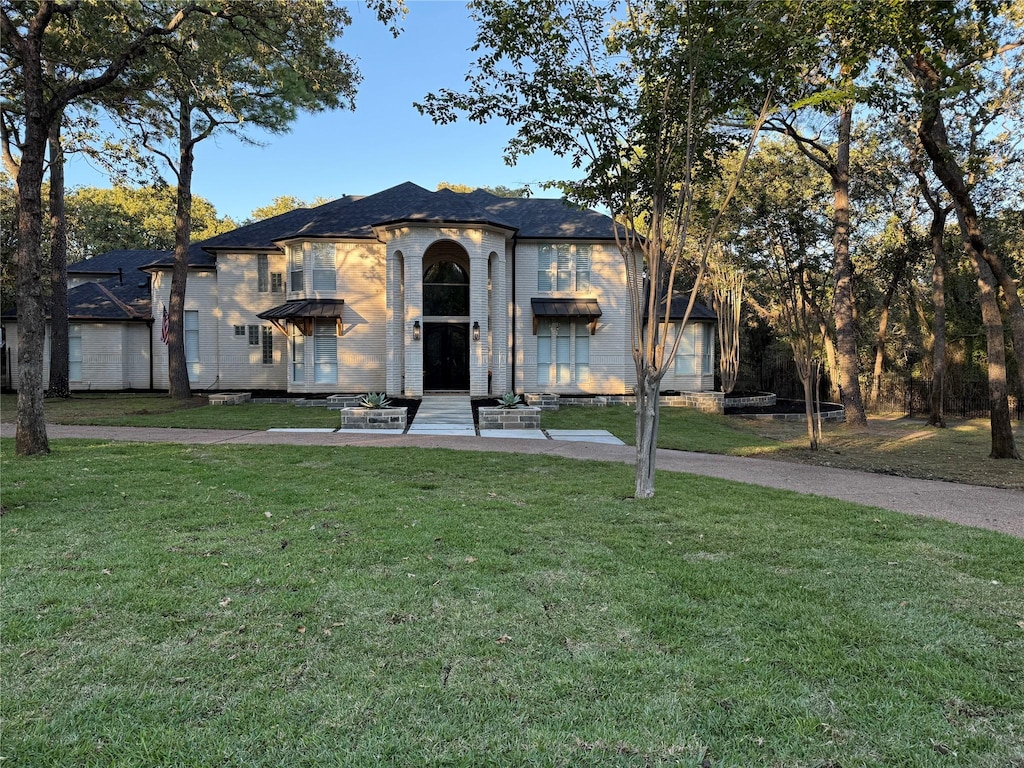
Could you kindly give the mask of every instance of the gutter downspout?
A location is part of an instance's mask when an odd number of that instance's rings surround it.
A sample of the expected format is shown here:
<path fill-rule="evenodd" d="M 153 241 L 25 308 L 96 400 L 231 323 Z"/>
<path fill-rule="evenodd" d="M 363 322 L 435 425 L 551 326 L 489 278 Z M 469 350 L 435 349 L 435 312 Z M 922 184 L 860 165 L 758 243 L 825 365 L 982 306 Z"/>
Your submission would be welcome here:
<path fill-rule="evenodd" d="M 512 288 L 511 292 L 512 306 L 512 328 L 511 339 L 512 343 L 511 368 L 511 378 L 510 387 L 511 391 L 515 391 L 516 387 L 516 372 L 517 340 L 516 336 L 517 322 L 516 279 L 516 252 L 518 240 L 518 236 L 513 234 L 511 255 L 512 261 Z"/>

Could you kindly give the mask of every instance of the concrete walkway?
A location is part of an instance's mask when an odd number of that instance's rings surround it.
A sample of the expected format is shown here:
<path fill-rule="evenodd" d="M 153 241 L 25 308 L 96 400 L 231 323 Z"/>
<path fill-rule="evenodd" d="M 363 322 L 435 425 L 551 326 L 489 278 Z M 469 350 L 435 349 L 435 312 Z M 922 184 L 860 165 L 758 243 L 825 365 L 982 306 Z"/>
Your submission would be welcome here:
<path fill-rule="evenodd" d="M 424 395 L 412 423 L 409 427 L 408 434 L 415 435 L 431 435 L 476 436 L 476 431 L 469 395 Z"/>
<path fill-rule="evenodd" d="M 684 472 L 828 497 L 915 515 L 925 516 L 992 530 L 1024 538 L 1024 492 L 946 482 L 923 480 L 768 460 L 666 450 L 657 451 L 657 468 L 665 471 Z M 634 464 L 635 447 L 559 440 L 545 440 L 474 438 L 443 435 L 376 435 L 364 430 L 361 434 L 334 432 L 288 432 L 48 425 L 50 439 L 81 438 L 98 440 L 198 444 L 237 444 L 384 447 L 411 447 L 553 455 L 566 458 Z M 4 423 L 0 427 L 2 437 L 14 437 L 14 424 Z"/>

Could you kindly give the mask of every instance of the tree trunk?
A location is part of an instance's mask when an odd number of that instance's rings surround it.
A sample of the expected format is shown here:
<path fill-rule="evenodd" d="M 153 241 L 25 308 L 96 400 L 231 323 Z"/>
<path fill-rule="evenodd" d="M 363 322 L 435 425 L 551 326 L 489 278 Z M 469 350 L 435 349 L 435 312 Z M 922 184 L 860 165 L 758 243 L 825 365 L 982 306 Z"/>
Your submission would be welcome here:
<path fill-rule="evenodd" d="M 922 55 L 916 55 L 907 61 L 907 65 L 924 92 L 917 133 L 937 177 L 951 197 L 966 241 L 972 251 L 985 261 L 1002 293 L 1009 317 L 1014 347 L 1018 362 L 1018 373 L 1021 395 L 1024 396 L 1024 365 L 1020 364 L 1024 351 L 1024 307 L 1021 303 L 1016 282 L 1006 270 L 1000 258 L 988 246 L 981 229 L 980 218 L 964 178 L 964 173 L 949 144 L 947 131 L 941 110 L 941 95 L 942 79 L 931 63 Z"/>
<path fill-rule="evenodd" d="M 987 263 L 973 249 L 967 247 L 978 271 L 979 296 L 986 333 L 988 358 L 987 362 L 990 402 L 991 446 L 990 459 L 1016 459 L 1020 458 L 1015 446 L 1008 401 L 1004 330 L 997 297 L 997 283 Z"/>
<path fill-rule="evenodd" d="M 15 194 L 18 201 L 18 249 L 16 259 L 16 275 L 19 377 L 15 451 L 19 456 L 50 453 L 44 411 L 43 371 L 45 327 L 41 249 L 42 219 L 41 191 L 48 123 L 43 97 L 41 42 L 32 36 L 24 40 L 26 52 L 21 58 L 23 66 L 25 123 L 21 160 L 15 183 Z"/>
<path fill-rule="evenodd" d="M 655 485 L 656 449 L 660 408 L 659 391 L 660 377 L 656 376 L 653 371 L 646 367 L 642 371 L 638 371 L 638 385 L 636 393 L 636 447 L 637 451 L 636 468 L 635 498 L 650 498 L 654 496 Z"/>
<path fill-rule="evenodd" d="M 169 394 L 172 399 L 189 399 L 192 395 L 187 366 L 183 324 L 191 228 L 191 184 L 194 158 L 193 153 L 194 145 L 191 128 L 191 108 L 184 99 L 179 102 L 179 160 L 175 226 L 175 247 L 169 303 L 168 358 Z"/>
<path fill-rule="evenodd" d="M 70 398 L 69 371 L 69 334 L 67 268 L 67 233 L 65 208 L 64 155 L 61 140 L 61 115 L 57 115 L 50 126 L 48 139 L 50 159 L 49 174 L 49 211 L 51 228 L 50 251 L 51 316 L 50 325 L 50 359 L 49 380 L 46 395 L 50 397 Z"/>
<path fill-rule="evenodd" d="M 944 279 L 945 271 L 945 254 L 943 238 L 945 230 L 946 210 L 937 205 L 934 209 L 930 227 L 931 247 L 934 259 L 932 278 L 932 293 L 934 314 L 932 334 L 933 341 L 932 383 L 930 396 L 928 426 L 945 427 L 944 416 L 944 387 L 946 364 L 945 358 L 946 338 L 946 323 Z"/>
<path fill-rule="evenodd" d="M 877 412 L 881 395 L 881 381 L 883 374 L 885 351 L 885 344 L 891 304 L 896 287 L 902 278 L 904 261 L 895 268 L 888 285 L 883 300 L 875 342 L 875 356 L 870 397 L 871 405 Z"/>
<path fill-rule="evenodd" d="M 835 318 L 837 355 L 845 417 L 848 425 L 860 428 L 868 426 L 862 397 L 859 376 L 859 360 L 857 348 L 853 283 L 853 266 L 849 248 L 850 216 L 849 191 L 849 166 L 853 103 L 848 102 L 842 106 L 839 116 L 839 130 L 835 172 L 831 174 L 834 197 L 834 251 L 835 257 L 834 272 L 835 286 L 834 309 Z"/>

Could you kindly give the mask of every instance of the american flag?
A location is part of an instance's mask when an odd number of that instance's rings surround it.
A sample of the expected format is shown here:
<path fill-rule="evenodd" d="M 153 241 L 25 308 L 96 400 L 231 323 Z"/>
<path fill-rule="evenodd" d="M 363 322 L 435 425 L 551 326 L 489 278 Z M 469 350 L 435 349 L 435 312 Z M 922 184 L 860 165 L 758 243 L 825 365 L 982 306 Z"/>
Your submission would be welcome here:
<path fill-rule="evenodd" d="M 169 318 L 166 306 L 164 305 L 162 315 L 161 336 L 161 340 L 165 345 L 168 343 L 169 327 Z"/>

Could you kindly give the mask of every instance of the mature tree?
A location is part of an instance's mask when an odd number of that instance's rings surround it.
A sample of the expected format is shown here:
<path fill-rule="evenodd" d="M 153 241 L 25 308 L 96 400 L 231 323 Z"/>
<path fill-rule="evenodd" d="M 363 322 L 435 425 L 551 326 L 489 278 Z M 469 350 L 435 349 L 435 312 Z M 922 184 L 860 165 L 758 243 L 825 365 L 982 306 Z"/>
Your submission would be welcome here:
<path fill-rule="evenodd" d="M 531 193 L 529 186 L 517 187 L 513 188 L 502 185 L 491 187 L 487 186 L 479 187 L 443 181 L 437 185 L 437 190 L 448 189 L 456 192 L 467 193 L 480 189 L 499 197 L 516 198 L 521 198 L 530 197 Z"/>
<path fill-rule="evenodd" d="M 789 136 L 801 152 L 827 175 L 832 187 L 834 297 L 833 302 L 838 370 L 847 423 L 856 427 L 866 426 L 867 422 L 859 380 L 860 365 L 856 335 L 853 261 L 850 250 L 851 213 L 850 206 L 850 162 L 853 116 L 857 98 L 856 79 L 867 66 L 871 57 L 871 3 L 860 0 L 854 2 L 821 2 L 813 6 L 823 22 L 819 62 L 801 73 L 805 91 L 800 110 L 786 110 L 773 117 L 766 127 Z M 833 139 L 823 138 L 823 129 L 832 128 L 824 118 L 829 111 L 835 114 Z"/>
<path fill-rule="evenodd" d="M 4 89 L 17 104 L 15 111 L 22 116 L 19 130 L 6 119 L 0 120 L 0 134 L 6 168 L 14 175 L 18 209 L 18 248 L 16 261 L 19 385 L 15 451 L 22 456 L 49 452 L 44 416 L 42 371 L 45 322 L 41 250 L 42 214 L 41 188 L 50 129 L 69 105 L 109 86 L 134 63 L 153 39 L 173 34 L 202 9 L 196 1 L 180 7 L 162 6 L 156 11 L 140 5 L 59 3 L 51 0 L 5 5 L 0 13 Z M 75 24 L 90 30 L 89 36 L 76 36 L 77 52 L 88 65 L 74 78 L 54 83 L 46 77 L 44 62 L 61 61 L 67 50 L 67 30 Z"/>
<path fill-rule="evenodd" d="M 936 176 L 952 200 L 964 239 L 965 249 L 975 263 L 988 345 L 988 366 L 992 437 L 991 458 L 1019 458 L 1009 418 L 1004 332 L 998 300 L 1000 288 L 1009 319 L 1018 359 L 1024 350 L 1024 313 L 1016 282 L 985 235 L 982 214 L 975 201 L 970 170 L 983 157 L 998 158 L 1008 139 L 993 129 L 1016 121 L 1024 75 L 1019 66 L 1024 37 L 1023 19 L 998 16 L 998 5 L 924 3 L 907 5 L 907 33 L 894 48 L 916 85 L 915 98 L 918 105 L 917 135 Z M 959 143 L 950 139 L 950 125 L 963 125 L 968 138 Z M 1021 388 L 1024 392 L 1024 366 L 1019 366 Z M 1019 137 L 1012 137 L 1009 145 L 1015 149 Z"/>
<path fill-rule="evenodd" d="M 309 203 L 295 196 L 288 195 L 275 196 L 270 204 L 253 209 L 247 221 L 249 223 L 274 217 L 298 209 L 315 207 L 330 201 L 319 196 Z"/>
<path fill-rule="evenodd" d="M 177 182 L 174 258 L 169 302 L 168 365 L 170 396 L 180 400 L 191 396 L 185 352 L 183 327 L 185 294 L 191 238 L 191 194 L 195 146 L 219 132 L 241 133 L 245 126 L 257 126 L 272 132 L 285 131 L 300 110 L 315 111 L 342 106 L 352 107 L 358 76 L 353 60 L 334 46 L 351 17 L 343 8 L 316 0 L 296 0 L 287 4 L 271 4 L 251 0 L 232 3 L 189 30 L 188 34 L 164 39 L 155 45 L 113 111 L 140 135 L 145 147 L 165 160 Z"/>
<path fill-rule="evenodd" d="M 84 187 L 73 190 L 67 195 L 66 204 L 68 216 L 69 260 L 75 261 L 91 257 L 107 251 L 123 249 L 170 250 L 174 248 L 177 189 L 169 185 L 137 187 L 119 185 L 111 188 Z M 192 208 L 193 234 L 198 241 L 236 228 L 237 224 L 228 217 L 220 217 L 212 203 L 202 197 L 193 195 Z"/>
<path fill-rule="evenodd" d="M 742 270 L 723 262 L 719 257 L 712 262 L 710 273 L 711 292 L 713 308 L 718 317 L 719 363 L 722 393 L 728 395 L 735 387 L 739 371 L 740 353 L 740 326 L 743 296 L 744 274 Z"/>
<path fill-rule="evenodd" d="M 758 3 L 754 14 L 752 5 L 658 0 L 591 2 L 584 0 L 475 0 L 469 7 L 479 26 L 475 50 L 481 52 L 467 78 L 467 92 L 444 91 L 426 97 L 420 108 L 439 122 L 453 122 L 461 112 L 479 123 L 497 119 L 518 129 L 505 151 L 508 163 L 541 148 L 569 158 L 583 173 L 583 179 L 559 184 L 569 197 L 582 204 L 605 206 L 620 224 L 612 227 L 624 263 L 631 310 L 630 334 L 636 374 L 637 426 L 636 498 L 653 496 L 660 382 L 674 359 L 682 333 L 674 333 L 668 309 L 685 253 L 697 251 L 699 262 L 686 313 L 688 317 L 705 271 L 707 253 L 715 240 L 718 222 L 713 221 L 700 248 L 688 243 L 689 226 L 704 181 L 717 173 L 720 157 L 728 148 L 750 144 L 770 106 L 774 67 L 795 66 L 782 20 L 788 9 L 784 3 Z M 724 117 L 747 115 L 734 131 L 725 127 Z M 644 237 L 636 228 L 643 221 Z"/>

